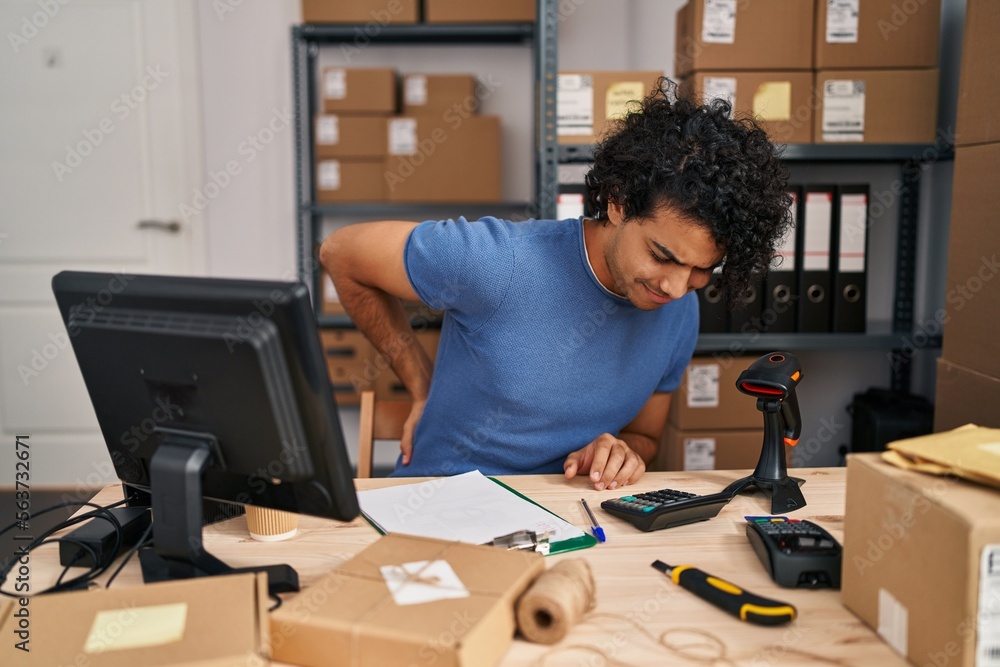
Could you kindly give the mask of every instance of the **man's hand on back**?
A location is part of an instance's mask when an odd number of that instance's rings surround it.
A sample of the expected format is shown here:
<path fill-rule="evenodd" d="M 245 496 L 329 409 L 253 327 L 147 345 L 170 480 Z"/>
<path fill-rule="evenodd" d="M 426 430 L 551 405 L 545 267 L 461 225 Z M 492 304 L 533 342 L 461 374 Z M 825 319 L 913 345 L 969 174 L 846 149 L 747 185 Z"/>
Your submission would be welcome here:
<path fill-rule="evenodd" d="M 414 431 L 426 404 L 426 400 L 413 401 L 410 413 L 404 424 L 400 444 L 400 448 L 402 455 L 402 464 L 405 466 L 409 464 L 412 458 L 413 442 Z"/>
<path fill-rule="evenodd" d="M 568 480 L 579 474 L 589 474 L 589 478 L 596 490 L 614 489 L 635 483 L 644 475 L 646 467 L 641 457 L 622 440 L 608 433 L 604 433 L 584 447 L 568 455 L 564 463 L 564 473 Z"/>

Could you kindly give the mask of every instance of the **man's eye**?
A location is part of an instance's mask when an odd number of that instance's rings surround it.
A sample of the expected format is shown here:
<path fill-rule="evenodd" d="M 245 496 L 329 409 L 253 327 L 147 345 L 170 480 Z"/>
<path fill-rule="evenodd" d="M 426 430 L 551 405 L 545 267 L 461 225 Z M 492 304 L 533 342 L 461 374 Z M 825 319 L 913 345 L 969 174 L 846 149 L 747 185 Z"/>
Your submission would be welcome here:
<path fill-rule="evenodd" d="M 657 263 L 663 264 L 667 264 L 673 261 L 669 258 L 663 257 L 654 252 L 655 251 L 650 250 L 650 254 Z"/>

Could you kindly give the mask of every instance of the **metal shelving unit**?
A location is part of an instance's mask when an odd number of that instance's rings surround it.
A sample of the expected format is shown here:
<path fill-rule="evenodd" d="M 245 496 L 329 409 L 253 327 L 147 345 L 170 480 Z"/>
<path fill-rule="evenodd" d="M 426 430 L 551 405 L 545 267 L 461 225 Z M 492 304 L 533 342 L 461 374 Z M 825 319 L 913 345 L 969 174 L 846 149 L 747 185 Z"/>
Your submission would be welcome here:
<path fill-rule="evenodd" d="M 297 250 L 298 278 L 312 287 L 318 320 L 321 326 L 352 327 L 347 316 L 320 315 L 318 306 L 321 274 L 315 252 L 316 245 L 321 239 L 323 216 L 336 214 L 371 218 L 392 218 L 442 210 L 473 211 L 484 214 L 509 213 L 513 219 L 555 216 L 558 153 L 556 131 L 557 28 L 558 24 L 557 0 L 539 0 L 536 23 L 445 25 L 422 24 L 379 27 L 375 30 L 361 25 L 308 24 L 293 26 L 291 31 L 295 161 Z M 370 44 L 398 44 L 426 45 L 459 44 L 473 48 L 477 45 L 520 44 L 532 47 L 535 99 L 531 101 L 534 120 L 535 166 L 534 200 L 529 202 L 429 204 L 317 204 L 314 197 L 312 116 L 319 111 L 317 64 L 320 48 L 341 45 L 346 48 L 358 47 L 359 40 L 364 47 Z"/>
<path fill-rule="evenodd" d="M 914 323 L 914 302 L 920 179 L 925 164 L 934 161 L 954 159 L 953 147 L 930 144 L 788 144 L 781 157 L 788 163 L 898 163 L 900 171 L 899 214 L 896 249 L 896 269 L 894 279 L 894 309 L 892 321 L 863 334 L 701 334 L 695 352 L 761 352 L 777 349 L 884 349 L 892 352 L 893 360 L 890 382 L 893 389 L 906 390 L 910 385 L 910 357 L 902 352 L 905 344 L 912 336 Z M 559 145 L 559 161 L 564 164 L 585 163 L 593 160 L 593 145 Z M 940 337 L 930 345 L 941 345 Z"/>

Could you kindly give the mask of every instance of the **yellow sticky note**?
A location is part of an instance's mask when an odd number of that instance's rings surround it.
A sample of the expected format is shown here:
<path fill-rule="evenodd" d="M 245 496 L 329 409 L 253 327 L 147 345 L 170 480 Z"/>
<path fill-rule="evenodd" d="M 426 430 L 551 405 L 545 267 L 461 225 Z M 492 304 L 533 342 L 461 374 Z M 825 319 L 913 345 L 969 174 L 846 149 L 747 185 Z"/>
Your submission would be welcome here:
<path fill-rule="evenodd" d="M 84 652 L 90 654 L 102 653 L 108 651 L 153 647 L 180 641 L 183 637 L 186 621 L 187 603 L 175 603 L 154 606 L 126 608 L 97 612 L 84 645 Z"/>
<path fill-rule="evenodd" d="M 791 119 L 791 83 L 787 81 L 773 81 L 763 83 L 757 88 L 753 98 L 753 114 L 766 121 L 785 121 Z"/>
<path fill-rule="evenodd" d="M 608 87 L 605 98 L 605 116 L 607 120 L 623 118 L 634 107 L 638 108 L 639 102 L 645 97 L 645 85 L 640 81 L 624 81 L 612 83 Z"/>

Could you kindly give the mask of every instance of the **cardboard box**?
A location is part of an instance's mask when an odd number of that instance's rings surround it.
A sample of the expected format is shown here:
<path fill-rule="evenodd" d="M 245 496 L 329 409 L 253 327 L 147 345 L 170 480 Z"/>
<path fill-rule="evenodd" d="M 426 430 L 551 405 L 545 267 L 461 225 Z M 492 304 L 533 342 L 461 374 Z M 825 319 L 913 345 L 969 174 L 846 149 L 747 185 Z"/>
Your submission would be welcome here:
<path fill-rule="evenodd" d="M 693 358 L 684 375 L 681 384 L 672 396 L 668 418 L 668 422 L 678 430 L 693 431 L 736 429 L 763 429 L 763 416 L 756 408 L 756 399 L 739 392 L 736 387 L 736 381 L 742 371 L 751 365 L 758 357 L 754 356 L 715 358 L 711 356 L 702 356 Z"/>
<path fill-rule="evenodd" d="M 380 202 L 385 200 L 385 190 L 383 174 L 383 159 L 319 159 L 316 164 L 316 202 L 321 203 L 337 203 L 352 202 L 357 203 Z"/>
<path fill-rule="evenodd" d="M 269 605 L 266 575 L 249 573 L 88 591 L 70 592 L 31 597 L 29 606 L 22 607 L 17 599 L 0 598 L 0 631 L 5 639 L 0 644 L 0 665 L 87 665 L 91 667 L 124 667 L 133 665 L 207 667 L 269 664 L 270 628 L 267 609 Z M 18 634 L 19 618 L 14 615 L 21 609 L 29 611 L 30 626 L 25 637 Z M 17 643 L 25 639 L 30 653 L 17 649 Z"/>
<path fill-rule="evenodd" d="M 379 115 L 351 115 L 323 114 L 316 116 L 314 124 L 315 154 L 317 159 L 335 158 L 383 158 L 387 153 L 387 137 L 388 117 Z"/>
<path fill-rule="evenodd" d="M 497 23 L 536 22 L 536 0 L 505 0 L 499 3 L 492 0 L 424 0 L 424 17 L 426 23 Z"/>
<path fill-rule="evenodd" d="M 934 143 L 936 136 L 938 97 L 938 69 L 907 69 L 903 70 L 824 70 L 816 72 L 816 87 L 820 97 L 814 116 L 813 140 L 817 143 Z"/>
<path fill-rule="evenodd" d="M 815 27 L 815 69 L 902 68 L 934 68 L 938 66 L 938 56 L 941 10 L 941 0 L 857 0 L 832 3 L 822 0 L 817 3 Z"/>
<path fill-rule="evenodd" d="M 541 554 L 517 550 L 511 551 L 390 533 L 271 613 L 272 631 L 286 640 L 275 645 L 274 660 L 309 667 L 319 667 L 334 664 L 351 664 L 355 667 L 424 664 L 432 657 L 435 667 L 494 665 L 511 644 L 515 629 L 514 601 L 545 568 Z M 468 596 L 404 605 L 398 604 L 385 579 L 386 568 L 430 561 L 448 577 L 448 566 Z M 422 584 L 406 583 L 402 585 L 406 594 Z M 433 591 L 432 584 L 421 587 Z"/>
<path fill-rule="evenodd" d="M 1000 190 L 997 186 L 997 175 L 1000 171 L 1000 142 L 956 149 L 949 241 L 942 356 L 953 362 L 995 377 L 1000 377 L 1000 358 L 998 354 L 997 333 L 1000 329 L 1000 223 L 997 216 L 1000 209 Z"/>
<path fill-rule="evenodd" d="M 392 68 L 356 68 L 329 67 L 323 68 L 319 84 L 323 113 L 339 113 L 392 114 L 398 110 L 398 83 L 396 70 Z"/>
<path fill-rule="evenodd" d="M 880 634 L 883 639 L 915 665 L 947 665 L 951 667 L 972 667 L 976 663 L 977 618 L 988 626 L 991 636 L 983 635 L 983 649 L 993 652 L 1000 627 L 1000 593 L 997 588 L 1000 534 L 1000 492 L 966 482 L 899 469 L 881 460 L 878 454 L 857 454 L 848 456 L 845 525 L 841 599 L 844 605 Z"/>
<path fill-rule="evenodd" d="M 478 109 L 477 80 L 474 75 L 466 74 L 408 74 L 403 77 L 403 115 L 424 114 L 442 114 L 451 109 L 457 112 L 474 113 Z"/>
<path fill-rule="evenodd" d="M 816 105 L 817 96 L 814 90 L 814 73 L 801 71 L 743 72 L 734 70 L 719 72 L 695 72 L 683 81 L 681 91 L 683 95 L 692 97 L 700 103 L 715 98 L 729 99 L 733 105 L 734 118 L 751 114 L 758 119 L 772 140 L 777 143 L 811 143 L 813 130 L 813 110 Z"/>
<path fill-rule="evenodd" d="M 304 23 L 351 23 L 366 24 L 374 22 L 381 26 L 419 23 L 419 9 L 418 0 L 302 0 L 302 19 Z"/>
<path fill-rule="evenodd" d="M 360 392 L 371 388 L 379 373 L 375 360 L 375 349 L 365 336 L 359 331 L 354 329 L 321 329 L 320 333 L 321 343 L 334 396 L 339 405 L 354 405 L 358 403 Z"/>
<path fill-rule="evenodd" d="M 557 131 L 559 144 L 594 144 L 609 128 L 609 121 L 623 117 L 634 103 L 648 96 L 662 75 L 661 71 L 577 71 L 559 73 L 557 91 Z"/>
<path fill-rule="evenodd" d="M 390 120 L 389 139 L 389 154 L 384 163 L 384 182 L 388 201 L 408 203 L 474 202 L 493 203 L 501 201 L 500 119 L 496 116 L 464 116 L 450 112 L 442 116 L 415 116 L 397 117 Z"/>
<path fill-rule="evenodd" d="M 969 423 L 987 427 L 1000 428 L 1000 378 L 971 369 L 944 358 L 938 358 L 937 365 L 935 399 L 934 432 L 950 430 Z"/>
<path fill-rule="evenodd" d="M 962 43 L 962 55 L 956 126 L 957 131 L 956 145 L 961 146 L 979 143 L 1000 141 L 1000 114 L 996 113 L 1000 105 L 1000 88 L 995 84 L 1000 78 L 1000 42 L 995 38 L 1000 31 L 1000 4 L 992 0 L 968 0 L 966 7 L 966 17 Z"/>
<path fill-rule="evenodd" d="M 668 424 L 661 439 L 660 448 L 655 460 L 653 470 L 714 470 L 753 469 L 757 464 L 761 451 L 763 440 L 763 425 L 755 429 L 682 431 Z"/>
<path fill-rule="evenodd" d="M 810 70 L 813 66 L 813 34 L 814 2 L 801 0 L 757 0 L 735 3 L 735 13 L 729 13 L 727 3 L 710 3 L 703 0 L 692 0 L 679 10 L 676 17 L 674 72 L 675 77 L 685 76 L 693 71 L 735 70 Z"/>

